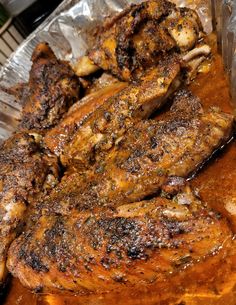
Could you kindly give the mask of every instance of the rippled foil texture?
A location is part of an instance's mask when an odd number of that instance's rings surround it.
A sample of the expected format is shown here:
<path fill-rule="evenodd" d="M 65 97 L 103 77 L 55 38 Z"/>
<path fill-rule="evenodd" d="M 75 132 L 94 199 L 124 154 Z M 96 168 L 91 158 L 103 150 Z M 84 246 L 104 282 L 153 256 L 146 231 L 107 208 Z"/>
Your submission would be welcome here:
<path fill-rule="evenodd" d="M 58 57 L 72 61 L 85 53 L 90 47 L 91 36 L 92 30 L 102 23 L 105 18 L 113 15 L 118 12 L 131 3 L 138 3 L 143 1 L 137 0 L 133 1 L 123 0 L 65 0 L 49 17 L 46 21 L 27 38 L 12 55 L 0 72 L 0 86 L 9 87 L 19 83 L 27 82 L 29 72 L 31 65 L 30 57 L 35 46 L 41 41 L 47 41 L 50 45 Z M 7 94 L 0 89 L 0 142 L 8 137 L 15 129 L 21 114 L 21 105 L 15 101 L 14 97 Z M 201 19 L 206 32 L 210 33 L 212 29 L 211 4 L 211 0 L 171 0 L 179 6 L 185 6 L 196 9 Z"/>

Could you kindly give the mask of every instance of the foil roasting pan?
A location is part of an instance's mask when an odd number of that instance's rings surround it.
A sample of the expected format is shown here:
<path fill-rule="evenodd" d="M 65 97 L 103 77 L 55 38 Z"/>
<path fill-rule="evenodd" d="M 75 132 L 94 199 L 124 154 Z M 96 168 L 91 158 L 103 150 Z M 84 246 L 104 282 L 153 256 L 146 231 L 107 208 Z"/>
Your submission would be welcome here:
<path fill-rule="evenodd" d="M 47 41 L 59 58 L 68 60 L 72 62 L 77 58 L 85 54 L 87 50 L 91 47 L 91 36 L 94 29 L 101 24 L 104 18 L 111 16 L 118 12 L 131 3 L 143 2 L 140 0 L 65 0 L 18 48 L 11 56 L 5 65 L 0 69 L 0 142 L 5 139 L 15 130 L 21 115 L 21 105 L 10 95 L 1 90 L 1 87 L 9 87 L 19 83 L 27 82 L 31 63 L 30 59 L 34 48 L 40 41 Z M 236 109 L 236 4 L 236 0 L 171 0 L 179 6 L 186 6 L 195 9 L 198 13 L 202 21 L 205 32 L 210 33 L 213 29 L 217 31 L 219 46 L 219 50 L 222 54 L 226 71 L 229 77 L 232 100 Z"/>
<path fill-rule="evenodd" d="M 72 62 L 80 56 L 84 55 L 91 46 L 91 34 L 94 29 L 101 24 L 105 17 L 111 16 L 120 11 L 126 6 L 131 3 L 143 2 L 139 0 L 130 1 L 126 0 L 65 0 L 61 4 L 42 25 L 31 34 L 19 47 L 12 55 L 4 66 L 0 69 L 0 86 L 9 87 L 22 82 L 27 82 L 31 64 L 30 58 L 34 48 L 40 41 L 47 41 L 59 58 L 68 60 Z M 219 44 L 219 50 L 222 54 L 224 60 L 225 68 L 229 76 L 232 98 L 236 109 L 236 56 L 235 52 L 236 42 L 236 0 L 171 0 L 179 6 L 187 6 L 196 9 L 202 21 L 206 33 L 210 33 L 213 29 L 217 31 Z M 15 100 L 13 96 L 7 94 L 0 89 L 0 142 L 5 139 L 15 130 L 21 115 L 21 105 Z M 45 296 L 47 304 L 52 303 L 57 304 L 59 296 Z M 227 300 L 225 304 L 230 304 L 235 304 L 234 300 L 230 303 Z M 98 300 L 93 304 L 98 304 Z"/>
<path fill-rule="evenodd" d="M 131 3 L 143 2 L 139 0 L 80 0 L 64 0 L 61 5 L 25 40 L 11 56 L 7 62 L 0 70 L 0 87 L 10 87 L 20 83 L 27 82 L 31 63 L 30 59 L 34 48 L 40 41 L 44 41 L 48 42 L 56 54 L 59 58 L 68 60 L 72 62 L 80 56 L 84 55 L 91 46 L 91 36 L 94 29 L 101 24 L 104 18 L 111 16 L 118 12 Z M 21 115 L 21 105 L 10 95 L 0 89 L 0 142 L 7 138 L 15 130 Z M 205 31 L 209 34 L 212 30 L 212 23 L 211 4 L 210 0 L 171 0 L 179 6 L 185 6 L 196 9 L 202 21 Z"/>

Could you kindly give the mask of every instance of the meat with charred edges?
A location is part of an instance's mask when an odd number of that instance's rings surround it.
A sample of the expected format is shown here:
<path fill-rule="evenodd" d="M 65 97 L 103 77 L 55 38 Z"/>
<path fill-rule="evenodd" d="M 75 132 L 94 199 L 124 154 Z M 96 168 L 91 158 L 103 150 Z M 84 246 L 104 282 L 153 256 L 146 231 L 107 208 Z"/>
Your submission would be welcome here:
<path fill-rule="evenodd" d="M 161 107 L 169 96 L 178 88 L 181 82 L 181 70 L 179 57 L 172 56 L 150 70 L 146 71 L 140 79 L 115 95 L 109 98 L 84 121 L 82 125 L 75 133 L 70 143 L 66 145 L 64 151 L 61 156 L 62 163 L 67 166 L 71 161 L 76 162 L 77 166 L 83 167 L 87 167 L 94 163 L 97 155 L 101 151 L 109 151 L 114 145 L 117 140 L 136 122 L 142 119 L 147 118 L 157 109 Z"/>
<path fill-rule="evenodd" d="M 82 61 L 82 68 L 76 67 L 77 75 L 87 75 L 99 69 L 92 62 L 129 83 L 113 83 L 110 87 L 86 97 L 74 104 L 79 97 L 80 81 L 67 63 L 57 59 L 46 43 L 37 45 L 32 57 L 33 62 L 28 85 L 23 92 L 23 115 L 20 127 L 26 131 L 14 135 L 4 143 L 0 152 L 1 171 L 0 176 L 0 280 L 2 284 L 7 274 L 6 261 L 10 272 L 29 288 L 51 292 L 62 290 L 78 292 L 101 292 L 163 285 L 173 279 L 185 279 L 186 272 L 198 282 L 206 278 L 214 283 L 215 275 L 210 270 L 217 269 L 233 247 L 233 236 L 225 219 L 204 205 L 186 184 L 185 180 L 207 160 L 217 148 L 225 144 L 231 136 L 234 117 L 216 108 L 203 109 L 199 99 L 184 89 L 178 92 L 170 109 L 165 111 L 157 120 L 147 119 L 169 99 L 170 104 L 172 95 L 186 78 L 192 78 L 199 64 L 210 52 L 210 47 L 199 41 L 202 37 L 201 25 L 195 12 L 189 9 L 176 8 L 174 4 L 164 0 L 150 0 L 137 5 L 132 5 L 105 25 L 94 49 Z M 84 89 L 93 77 L 80 79 Z M 61 159 L 63 176 L 60 182 L 59 163 L 56 155 Z M 188 289 L 188 281 L 182 281 L 181 289 Z M 98 81 L 92 86 L 95 91 L 100 86 Z M 11 89 L 19 96 L 19 87 Z"/>
<path fill-rule="evenodd" d="M 89 58 L 97 65 L 103 69 L 110 71 L 121 79 L 129 80 L 140 75 L 140 73 L 148 67 L 155 66 L 157 62 L 162 61 L 168 53 L 176 53 L 183 54 L 194 47 L 202 37 L 202 28 L 201 23 L 197 15 L 193 10 L 186 8 L 178 8 L 172 3 L 165 0 L 149 0 L 136 5 L 133 5 L 105 24 L 101 31 L 96 44 L 93 50 L 89 52 Z"/>
<path fill-rule="evenodd" d="M 73 211 L 68 216 L 52 215 L 43 215 L 34 226 L 14 241 L 10 249 L 7 266 L 14 276 L 18 277 L 25 286 L 37 291 L 50 292 L 62 290 L 78 292 L 94 291 L 98 293 L 110 291 L 118 291 L 132 288 L 142 290 L 149 286 L 157 288 L 167 282 L 172 278 L 189 271 L 196 281 L 201 281 L 205 273 L 214 278 L 215 274 L 209 273 L 212 263 L 219 268 L 222 262 L 222 258 L 228 255 L 232 246 L 232 234 L 225 220 L 219 217 L 219 214 L 206 207 L 187 189 L 171 200 L 159 197 L 151 200 L 125 205 L 121 201 L 118 209 L 95 209 L 91 211 Z M 186 280 L 182 285 L 182 289 L 186 289 L 189 284 Z"/>
<path fill-rule="evenodd" d="M 46 132 L 44 139 L 44 143 L 46 147 L 50 149 L 50 151 L 59 156 L 59 155 L 63 153 L 65 147 L 72 139 L 77 130 L 82 126 L 84 121 L 100 106 L 104 104 L 106 100 L 113 96 L 127 86 L 127 83 L 121 82 L 116 83 L 112 84 L 87 95 L 72 106 L 60 122 L 53 128 Z"/>
<path fill-rule="evenodd" d="M 158 193 L 162 189 L 169 192 L 174 191 L 176 186 L 170 184 L 182 183 L 182 179 L 174 179 L 174 177 L 186 178 L 200 167 L 212 154 L 218 147 L 225 144 L 232 134 L 233 116 L 222 112 L 217 108 L 203 109 L 199 100 L 188 91 L 182 90 L 176 96 L 175 100 L 169 112 L 165 113 L 159 121 L 149 120 L 139 122 L 126 133 L 107 154 L 102 156 L 95 164 L 85 171 L 78 171 L 76 162 L 71 164 L 61 182 L 52 192 L 49 197 L 38 204 L 38 210 L 44 209 L 44 213 L 53 214 L 53 213 L 66 215 L 73 209 L 81 211 L 85 209 L 91 209 L 96 206 L 116 206 L 122 203 L 133 202 Z"/>
<path fill-rule="evenodd" d="M 44 154 L 40 149 L 36 139 L 31 135 L 27 133 L 17 133 L 4 142 L 4 143 L 0 148 L 0 166 L 1 170 L 0 175 L 0 234 L 1 238 L 0 247 L 0 286 L 3 285 L 7 274 L 5 262 L 6 263 L 7 252 L 10 245 L 17 235 L 21 233 L 25 219 L 24 217 L 28 206 L 36 200 L 37 196 L 41 196 L 54 187 L 57 182 L 58 170 L 57 161 L 54 157 L 50 157 Z"/>
<path fill-rule="evenodd" d="M 79 80 L 67 62 L 58 60 L 49 46 L 45 43 L 39 43 L 35 49 L 32 56 L 32 65 L 30 73 L 27 92 L 23 95 L 22 100 L 23 107 L 22 114 L 22 118 L 20 126 L 23 129 L 43 129 L 51 127 L 58 123 L 62 116 L 69 108 L 72 104 L 78 100 L 79 96 L 80 84 Z"/>

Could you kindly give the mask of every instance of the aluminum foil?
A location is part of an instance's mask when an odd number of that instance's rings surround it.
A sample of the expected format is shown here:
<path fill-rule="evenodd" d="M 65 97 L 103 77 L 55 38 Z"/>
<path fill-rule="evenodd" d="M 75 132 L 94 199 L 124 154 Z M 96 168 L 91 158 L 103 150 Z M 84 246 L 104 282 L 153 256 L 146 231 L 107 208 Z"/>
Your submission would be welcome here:
<path fill-rule="evenodd" d="M 29 72 L 31 65 L 30 57 L 35 46 L 41 41 L 47 41 L 59 58 L 66 59 L 73 62 L 78 57 L 84 55 L 91 46 L 91 31 L 101 24 L 106 17 L 111 16 L 118 12 L 131 3 L 138 3 L 142 0 L 135 0 L 131 1 L 127 0 L 65 0 L 48 18 L 45 22 L 38 27 L 19 47 L 12 55 L 0 72 L 0 86 L 9 87 L 18 83 L 27 82 Z M 8 137 L 16 128 L 21 112 L 21 105 L 16 102 L 13 96 L 7 94 L 0 89 L 0 141 Z M 186 6 L 195 9 L 201 18 L 205 32 L 210 33 L 212 29 L 211 0 L 171 0 L 179 6 Z"/>
<path fill-rule="evenodd" d="M 218 39 L 220 46 L 220 50 L 222 53 L 223 60 L 226 72 L 228 73 L 229 77 L 232 101 L 236 115 L 236 0 L 223 0 L 223 2 L 218 0 L 214 0 L 214 14 L 218 23 L 216 24 L 216 28 L 218 35 Z"/>
<path fill-rule="evenodd" d="M 219 50 L 222 54 L 225 69 L 228 74 L 229 78 L 232 101 L 233 106 L 235 115 L 236 117 L 236 0 L 212 0 L 212 12 L 214 23 L 213 21 L 213 26 L 217 33 L 219 46 Z"/>

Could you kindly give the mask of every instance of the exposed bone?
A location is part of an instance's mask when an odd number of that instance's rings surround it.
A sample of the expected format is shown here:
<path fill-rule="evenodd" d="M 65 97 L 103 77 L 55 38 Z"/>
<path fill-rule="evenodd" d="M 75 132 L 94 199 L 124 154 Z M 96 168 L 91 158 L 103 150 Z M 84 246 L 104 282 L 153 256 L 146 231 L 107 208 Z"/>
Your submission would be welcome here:
<path fill-rule="evenodd" d="M 196 74 L 198 73 L 198 69 L 200 65 L 206 58 L 205 56 L 200 56 L 202 57 L 198 57 L 194 59 L 189 62 L 188 61 L 188 66 L 190 69 L 189 73 L 188 74 L 188 79 L 191 80 L 194 78 L 195 78 Z"/>
<path fill-rule="evenodd" d="M 194 58 L 198 56 L 202 55 L 206 56 L 210 54 L 211 50 L 212 49 L 208 46 L 210 45 L 205 44 L 205 45 L 200 46 L 202 47 L 197 47 L 188 52 L 187 54 L 183 56 L 183 60 L 186 62 L 188 62 Z"/>

